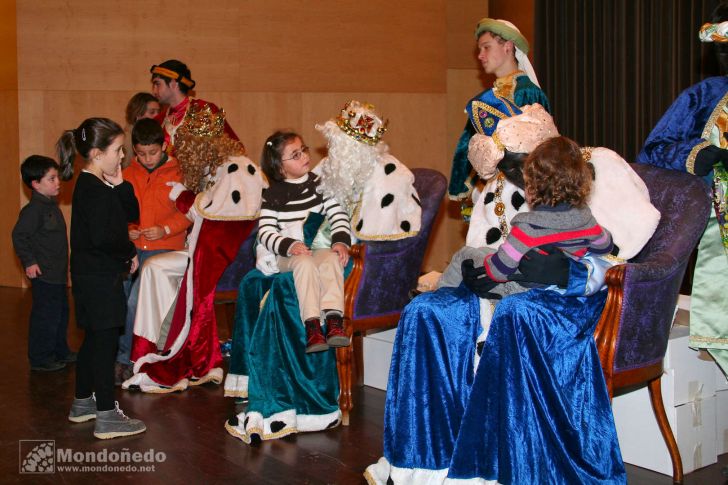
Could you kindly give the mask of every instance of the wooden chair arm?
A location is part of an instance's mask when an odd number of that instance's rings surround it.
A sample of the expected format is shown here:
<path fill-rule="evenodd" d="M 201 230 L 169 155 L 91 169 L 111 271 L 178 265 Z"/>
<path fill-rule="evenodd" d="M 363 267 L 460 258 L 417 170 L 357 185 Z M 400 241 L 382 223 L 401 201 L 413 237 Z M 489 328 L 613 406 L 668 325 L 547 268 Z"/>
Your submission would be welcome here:
<path fill-rule="evenodd" d="M 353 268 L 345 282 L 345 294 L 344 309 L 345 317 L 350 319 L 354 314 L 354 309 L 356 297 L 356 292 L 359 286 L 363 274 L 364 264 L 364 258 L 366 246 L 362 243 L 351 246 L 349 253 L 353 263 Z"/>
<path fill-rule="evenodd" d="M 595 331 L 594 336 L 609 394 L 611 399 L 613 392 L 612 382 L 617 339 L 622 311 L 622 304 L 624 293 L 624 282 L 626 265 L 620 264 L 609 269 L 606 274 L 606 281 L 608 293 L 605 305 Z"/>

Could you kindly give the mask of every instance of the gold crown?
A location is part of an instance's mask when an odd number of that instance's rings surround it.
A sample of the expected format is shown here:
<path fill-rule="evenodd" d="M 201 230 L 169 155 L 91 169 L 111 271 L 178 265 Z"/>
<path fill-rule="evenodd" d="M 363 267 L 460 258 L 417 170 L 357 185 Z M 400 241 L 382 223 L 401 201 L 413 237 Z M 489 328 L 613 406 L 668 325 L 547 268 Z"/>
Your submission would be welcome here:
<path fill-rule="evenodd" d="M 187 111 L 185 122 L 182 126 L 187 131 L 194 136 L 207 137 L 219 137 L 224 133 L 225 117 L 225 113 L 222 108 L 215 114 L 207 103 L 202 106 L 192 104 Z"/>
<path fill-rule="evenodd" d="M 336 119 L 337 126 L 348 135 L 358 141 L 372 146 L 377 144 L 388 128 L 388 120 L 383 121 L 374 111 L 374 106 L 368 103 L 361 103 L 355 100 L 352 100 L 344 106 L 340 114 Z"/>

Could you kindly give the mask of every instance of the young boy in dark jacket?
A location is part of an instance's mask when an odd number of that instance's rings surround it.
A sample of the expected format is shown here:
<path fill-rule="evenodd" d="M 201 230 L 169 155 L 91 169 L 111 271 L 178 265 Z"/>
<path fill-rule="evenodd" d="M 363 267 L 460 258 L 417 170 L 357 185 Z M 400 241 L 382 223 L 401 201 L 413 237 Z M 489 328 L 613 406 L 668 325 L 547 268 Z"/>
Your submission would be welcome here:
<path fill-rule="evenodd" d="M 67 278 L 68 266 L 68 243 L 65 220 L 55 198 L 60 191 L 59 165 L 51 158 L 33 154 L 21 163 L 21 175 L 24 182 L 32 191 L 31 200 L 21 210 L 12 234 L 14 248 L 32 285 L 32 304 L 29 329 L 28 354 L 32 371 L 53 371 L 61 369 L 69 362 L 75 362 L 77 354 L 69 351 L 66 338 L 68 319 Z"/>

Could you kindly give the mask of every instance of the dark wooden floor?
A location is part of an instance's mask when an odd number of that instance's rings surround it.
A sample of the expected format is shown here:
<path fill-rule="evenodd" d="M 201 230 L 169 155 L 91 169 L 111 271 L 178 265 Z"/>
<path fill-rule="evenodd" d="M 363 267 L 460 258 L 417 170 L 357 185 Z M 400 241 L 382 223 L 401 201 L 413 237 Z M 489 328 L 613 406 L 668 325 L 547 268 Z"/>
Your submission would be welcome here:
<path fill-rule="evenodd" d="M 26 356 L 27 320 L 30 303 L 29 291 L 0 287 L 0 330 L 4 344 L 0 364 L 5 381 L 0 396 L 0 483 L 171 483 L 352 484 L 363 483 L 362 470 L 381 456 L 384 392 L 366 387 L 355 390 L 355 406 L 349 427 L 341 427 L 325 432 L 304 434 L 251 447 L 229 436 L 223 429 L 223 423 L 233 411 L 232 400 L 222 398 L 222 387 L 202 387 L 171 395 L 152 395 L 118 391 L 118 398 L 124 411 L 147 422 L 148 431 L 141 435 L 107 441 L 96 440 L 92 435 L 93 423 L 71 424 L 66 418 L 73 395 L 73 366 L 58 372 L 45 374 L 30 372 Z M 20 440 L 55 440 L 56 448 L 71 449 L 75 452 L 108 451 L 144 452 L 153 449 L 166 455 L 166 461 L 156 464 L 153 472 L 87 472 L 83 473 L 57 472 L 52 475 L 27 475 L 19 473 Z M 727 484 L 719 469 L 728 464 L 728 455 L 722 455 L 719 463 L 686 476 L 685 484 Z M 628 465 L 629 483 L 637 485 L 671 484 L 669 477 Z M 81 335 L 71 323 L 69 340 L 73 348 L 79 347 Z"/>

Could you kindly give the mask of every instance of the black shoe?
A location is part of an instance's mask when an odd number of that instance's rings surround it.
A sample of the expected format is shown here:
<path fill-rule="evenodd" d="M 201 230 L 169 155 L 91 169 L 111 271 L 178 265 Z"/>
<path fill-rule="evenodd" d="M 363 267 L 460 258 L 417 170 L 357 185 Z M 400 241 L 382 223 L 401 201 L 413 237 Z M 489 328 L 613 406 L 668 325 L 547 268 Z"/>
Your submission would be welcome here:
<path fill-rule="evenodd" d="M 75 363 L 77 360 L 77 352 L 73 352 L 69 351 L 69 352 L 65 357 L 58 359 L 58 362 L 67 363 Z"/>
<path fill-rule="evenodd" d="M 66 367 L 66 363 L 58 361 L 53 361 L 55 362 L 51 362 L 39 365 L 31 365 L 31 371 L 47 372 L 51 372 L 60 370 Z"/>

